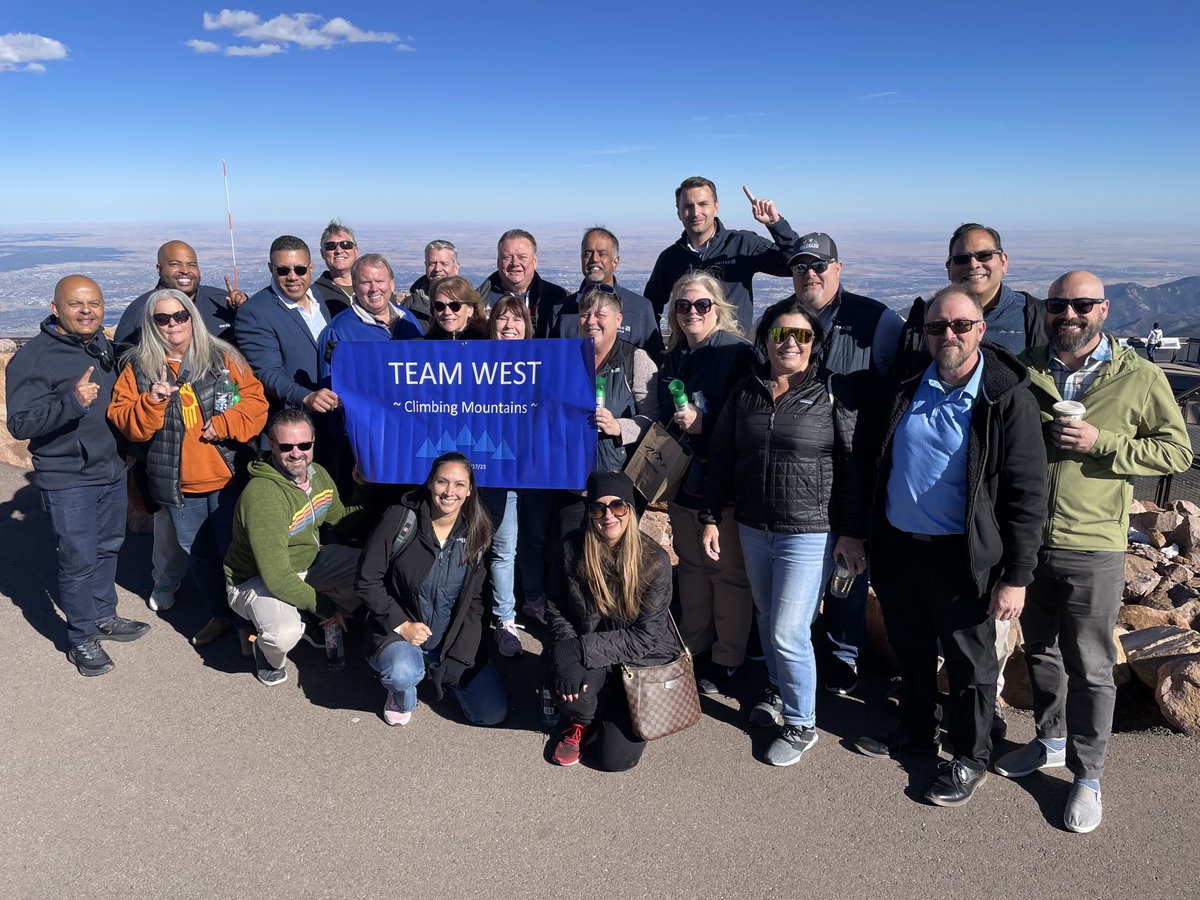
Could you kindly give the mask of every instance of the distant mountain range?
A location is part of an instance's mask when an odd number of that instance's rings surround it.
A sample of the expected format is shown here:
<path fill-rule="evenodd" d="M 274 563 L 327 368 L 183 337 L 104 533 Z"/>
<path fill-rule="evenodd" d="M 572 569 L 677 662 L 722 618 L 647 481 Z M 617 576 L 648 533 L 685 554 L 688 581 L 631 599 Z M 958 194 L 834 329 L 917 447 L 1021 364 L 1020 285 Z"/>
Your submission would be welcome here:
<path fill-rule="evenodd" d="M 1146 336 L 1154 322 L 1158 322 L 1165 335 L 1175 337 L 1200 336 L 1200 276 L 1190 276 L 1181 279 L 1150 287 L 1134 283 L 1119 283 L 1107 285 L 1105 293 L 1111 303 L 1105 329 L 1122 336 Z"/>

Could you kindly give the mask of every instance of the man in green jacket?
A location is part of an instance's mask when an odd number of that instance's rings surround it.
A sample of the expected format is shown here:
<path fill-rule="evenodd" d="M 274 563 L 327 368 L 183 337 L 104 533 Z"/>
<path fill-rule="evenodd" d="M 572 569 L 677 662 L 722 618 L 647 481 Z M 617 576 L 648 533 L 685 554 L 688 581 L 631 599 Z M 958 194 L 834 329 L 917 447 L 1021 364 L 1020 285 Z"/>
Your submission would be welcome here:
<path fill-rule="evenodd" d="M 1044 768 L 1067 766 L 1075 778 L 1064 812 L 1064 827 L 1079 834 L 1093 831 L 1101 822 L 1100 784 L 1115 702 L 1113 626 L 1121 603 L 1132 478 L 1182 472 L 1192 464 L 1192 452 L 1187 431 L 1169 385 L 1161 370 L 1101 331 L 1109 307 L 1101 281 L 1091 273 L 1072 270 L 1053 282 L 1045 302 L 1045 328 L 1051 344 L 1034 347 L 1022 354 L 1041 413 L 1049 462 L 1048 515 L 1037 565 L 1020 620 L 1035 706 L 1037 738 L 994 763 L 997 773 L 1016 778 Z M 1076 408 L 1063 408 L 1062 401 L 1075 401 Z"/>
<path fill-rule="evenodd" d="M 286 680 L 285 657 L 305 633 L 301 611 L 315 614 L 323 627 L 334 625 L 344 630 L 349 619 L 343 606 L 350 607 L 355 596 L 353 587 L 360 550 L 341 544 L 320 544 L 319 529 L 323 523 L 336 524 L 347 515 L 333 481 L 323 467 L 313 464 L 314 433 L 312 420 L 305 411 L 287 407 L 275 413 L 267 423 L 266 434 L 270 443 L 270 455 L 249 465 L 250 480 L 239 499 L 235 513 L 232 542 L 224 565 L 230 608 L 239 615 L 253 622 L 258 633 L 253 649 L 257 677 L 264 685 L 276 685 Z"/>

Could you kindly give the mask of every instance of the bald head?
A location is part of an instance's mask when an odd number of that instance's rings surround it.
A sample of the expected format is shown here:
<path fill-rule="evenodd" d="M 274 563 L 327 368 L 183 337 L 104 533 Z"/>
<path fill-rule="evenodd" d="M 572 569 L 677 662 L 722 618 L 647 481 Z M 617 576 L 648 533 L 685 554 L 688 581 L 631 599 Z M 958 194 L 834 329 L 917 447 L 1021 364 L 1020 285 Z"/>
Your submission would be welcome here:
<path fill-rule="evenodd" d="M 1059 277 L 1050 287 L 1048 293 L 1048 297 L 1086 297 L 1100 299 L 1104 299 L 1104 288 L 1100 279 L 1092 273 L 1082 270 L 1073 270 Z"/>
<path fill-rule="evenodd" d="M 200 271 L 195 251 L 192 247 L 181 241 L 169 241 L 159 248 L 156 267 L 164 287 L 179 290 L 193 300 L 200 284 Z"/>
<path fill-rule="evenodd" d="M 102 327 L 104 316 L 104 300 L 99 284 L 82 274 L 74 274 L 65 277 L 56 284 L 51 310 L 61 331 L 76 335 L 85 340 L 91 338 Z"/>

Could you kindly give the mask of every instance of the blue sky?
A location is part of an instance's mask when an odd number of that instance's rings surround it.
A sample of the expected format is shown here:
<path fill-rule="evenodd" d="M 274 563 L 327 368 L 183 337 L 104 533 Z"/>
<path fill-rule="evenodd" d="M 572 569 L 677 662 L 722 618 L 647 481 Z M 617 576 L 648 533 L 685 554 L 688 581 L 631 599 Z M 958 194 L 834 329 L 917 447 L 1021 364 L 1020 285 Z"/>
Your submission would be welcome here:
<path fill-rule="evenodd" d="M 796 220 L 929 227 L 973 219 L 1023 227 L 1196 225 L 1200 220 L 1200 100 L 1200 12 L 1195 2 L 886 3 L 780 4 L 610 2 L 605 4 L 497 3 L 415 4 L 314 0 L 229 0 L 231 6 L 203 3 L 8 3 L 0 23 L 0 164 L 5 172 L 0 224 L 224 221 L 220 160 L 228 159 L 235 218 L 244 222 L 311 221 L 339 215 L 355 222 L 652 222 L 672 218 L 672 190 L 684 176 L 701 173 L 717 181 L 724 204 L 738 203 L 738 225 L 751 225 L 738 187 L 744 182 Z"/>

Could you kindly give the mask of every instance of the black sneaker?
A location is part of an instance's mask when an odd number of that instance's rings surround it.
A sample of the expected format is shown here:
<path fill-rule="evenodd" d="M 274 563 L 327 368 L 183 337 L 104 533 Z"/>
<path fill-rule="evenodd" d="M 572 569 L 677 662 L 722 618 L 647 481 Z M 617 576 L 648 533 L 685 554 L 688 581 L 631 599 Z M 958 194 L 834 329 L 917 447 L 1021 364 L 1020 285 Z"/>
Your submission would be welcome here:
<path fill-rule="evenodd" d="M 282 668 L 277 669 L 270 666 L 256 641 L 254 642 L 252 651 L 256 677 L 263 684 L 267 686 L 274 686 L 287 681 L 287 674 L 286 669 Z"/>
<path fill-rule="evenodd" d="M 703 695 L 727 694 L 732 683 L 741 671 L 741 666 L 728 667 L 720 664 L 710 662 L 698 671 L 696 680 L 699 693 Z"/>
<path fill-rule="evenodd" d="M 782 724 L 783 703 L 778 688 L 770 684 L 765 691 L 761 700 L 751 710 L 749 718 L 751 724 L 760 727 L 773 727 Z"/>
<path fill-rule="evenodd" d="M 106 652 L 95 638 L 91 638 L 69 648 L 67 655 L 68 660 L 75 665 L 81 675 L 90 677 L 105 674 L 114 668 L 115 664 Z"/>
<path fill-rule="evenodd" d="M 817 742 L 818 736 L 815 727 L 805 727 L 785 724 L 780 730 L 778 735 L 769 747 L 765 755 L 766 762 L 772 766 L 783 767 L 789 766 L 799 761 L 802 755 Z"/>
<path fill-rule="evenodd" d="M 150 629 L 150 624 L 129 619 L 114 615 L 106 619 L 97 621 L 96 626 L 99 632 L 96 640 L 110 640 L 124 642 L 134 641 L 145 635 Z"/>
<path fill-rule="evenodd" d="M 834 656 L 828 661 L 824 681 L 824 686 L 827 691 L 836 695 L 845 696 L 853 693 L 857 686 L 857 668 L 855 664 L 846 662 Z"/>

